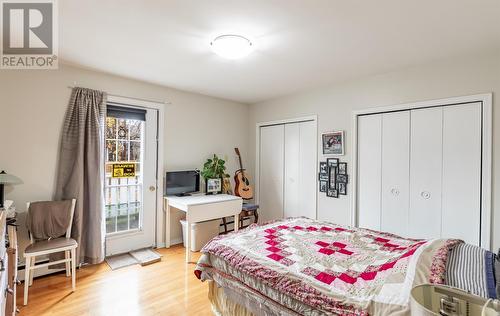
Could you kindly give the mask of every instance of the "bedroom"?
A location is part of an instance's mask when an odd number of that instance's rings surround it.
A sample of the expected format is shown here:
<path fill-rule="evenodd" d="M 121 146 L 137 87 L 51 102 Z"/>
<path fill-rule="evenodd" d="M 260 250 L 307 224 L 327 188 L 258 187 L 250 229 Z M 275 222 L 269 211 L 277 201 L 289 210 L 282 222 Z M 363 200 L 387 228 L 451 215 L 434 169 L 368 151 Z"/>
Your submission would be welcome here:
<path fill-rule="evenodd" d="M 1 289 L 17 290 L 3 301 L 8 312 L 18 308 L 21 315 L 212 315 L 213 291 L 194 275 L 201 252 L 185 251 L 181 221 L 187 212 L 169 206 L 164 197 L 167 173 L 200 169 L 215 154 L 224 161 L 233 195 L 236 191 L 234 175 L 241 168 L 234 148 L 238 148 L 255 199 L 248 201 L 258 205 L 259 225 L 271 220 L 302 216 L 333 226 L 327 228 L 363 227 L 411 238 L 458 238 L 495 254 L 500 247 L 500 212 L 498 205 L 500 172 L 497 101 L 500 90 L 500 5 L 497 0 L 467 1 L 325 1 L 142 1 L 64 1 L 37 1 L 52 5 L 50 19 L 35 8 L 32 21 L 21 1 L 2 1 L 2 64 L 0 70 L 0 169 L 8 174 L 0 179 L 10 213 L 16 212 L 17 248 L 8 264 L 17 263 L 17 277 L 10 265 Z M 46 267 L 47 256 L 36 256 L 33 285 L 25 287 L 26 253 L 31 242 L 27 228 L 28 202 L 65 200 L 77 198 L 71 235 L 78 242 L 76 272 Z M 144 267 L 137 263 L 113 271 L 104 258 L 148 247 L 161 261 Z M 46 34 L 35 27 L 51 20 L 51 55 L 39 50 L 40 42 L 32 53 L 46 61 L 45 69 L 8 47 L 8 43 L 21 49 L 35 37 L 44 44 Z M 141 207 L 127 208 L 123 227 L 109 208 L 123 182 L 127 204 L 139 202 Z M 100 180 L 117 161 L 136 165 L 137 184 L 120 177 Z M 212 220 L 223 233 L 222 210 L 205 208 L 209 218 L 186 220 L 193 222 Z M 142 127 L 134 140 L 130 128 L 123 137 L 118 122 L 131 118 Z M 99 109 L 82 122 L 71 118 L 71 109 Z M 113 137 L 97 128 L 107 115 Z M 314 289 L 329 293 L 338 289 L 310 281 Z M 336 184 L 330 188 L 330 172 L 347 176 Z M 327 143 L 333 131 L 342 145 L 334 148 Z M 332 313 L 317 306 L 298 314 Z M 363 307 L 353 314 L 388 314 Z M 245 307 L 245 312 L 257 315 L 274 312 Z M 93 142 L 87 131 L 95 130 L 104 144 Z M 318 260 L 336 257 L 310 249 Z M 400 305 L 405 314 L 411 300 L 409 293 Z M 200 175 L 198 192 L 206 192 L 204 176 Z M 327 239 L 312 242 L 343 243 L 328 234 Z M 268 258 L 265 263 L 282 270 L 281 263 Z M 69 185 L 67 175 L 78 177 L 79 184 Z M 232 235 L 221 234 L 222 240 L 239 241 Z M 239 53 L 239 59 L 228 59 L 220 55 Z M 349 294 L 344 300 L 360 303 L 356 296 Z M 129 200 L 133 187 L 141 198 Z M 77 140 L 69 128 L 80 128 Z M 297 279 L 310 280 L 297 269 Z M 201 239 L 201 231 L 186 238 Z M 209 199 L 223 196 L 193 194 Z M 329 246 L 323 252 L 343 250 Z M 78 145 L 79 152 L 64 150 Z M 331 284 L 338 285 L 337 271 Z M 289 233 L 299 239 L 297 229 Z M 363 263 L 354 258 L 349 264 Z M 262 306 L 275 306 L 267 300 Z M 244 230 L 234 236 L 246 236 Z"/>

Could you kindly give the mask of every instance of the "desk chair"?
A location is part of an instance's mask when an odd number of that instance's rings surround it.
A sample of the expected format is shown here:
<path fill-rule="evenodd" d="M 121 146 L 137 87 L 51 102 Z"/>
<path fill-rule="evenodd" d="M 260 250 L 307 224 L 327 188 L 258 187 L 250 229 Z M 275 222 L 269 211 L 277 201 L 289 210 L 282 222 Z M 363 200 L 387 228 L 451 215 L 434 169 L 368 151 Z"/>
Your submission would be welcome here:
<path fill-rule="evenodd" d="M 54 238 L 50 238 L 46 240 L 36 240 L 32 233 L 31 234 L 32 227 L 28 227 L 28 229 L 30 240 L 30 245 L 24 250 L 25 264 L 25 272 L 24 305 L 27 305 L 28 299 L 28 288 L 32 285 L 34 270 L 40 268 L 57 264 L 66 263 L 66 277 L 72 276 L 72 291 L 75 291 L 76 275 L 76 249 L 78 245 L 74 239 L 70 238 L 75 207 L 76 203 L 76 199 L 72 199 L 70 209 L 68 210 L 70 213 L 70 220 L 64 237 Z M 64 252 L 65 258 L 61 260 L 46 263 L 35 266 L 36 257 L 55 253 Z M 27 203 L 28 208 L 28 212 L 30 212 L 30 203 Z"/>
<path fill-rule="evenodd" d="M 252 217 L 254 218 L 254 223 L 257 223 L 259 218 L 258 211 L 259 205 L 255 204 L 247 203 L 243 203 L 241 212 L 239 215 L 239 221 L 238 225 L 239 229 L 245 228 L 249 226 L 244 226 L 244 220 L 249 219 Z M 229 232 L 227 226 L 228 225 L 235 222 L 228 222 L 227 223 L 226 218 L 222 218 L 222 222 L 224 222 L 220 225 L 224 227 L 224 234 L 228 233 Z"/>

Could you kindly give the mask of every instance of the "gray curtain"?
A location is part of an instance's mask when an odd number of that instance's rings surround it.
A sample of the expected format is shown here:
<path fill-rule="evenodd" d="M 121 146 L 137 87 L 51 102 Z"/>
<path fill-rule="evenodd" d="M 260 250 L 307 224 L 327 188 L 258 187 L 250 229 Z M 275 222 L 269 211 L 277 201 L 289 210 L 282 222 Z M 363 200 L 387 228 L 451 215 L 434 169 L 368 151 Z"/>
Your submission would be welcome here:
<path fill-rule="evenodd" d="M 72 237 L 78 242 L 77 255 L 77 262 L 93 264 L 103 262 L 105 255 L 104 247 L 105 239 L 104 196 L 103 192 L 104 182 L 104 139 L 106 108 L 106 93 L 99 91 L 82 88 L 73 88 L 65 118 L 62 134 L 59 159 L 55 200 L 62 200 L 76 198 L 77 200 L 72 230 Z"/>

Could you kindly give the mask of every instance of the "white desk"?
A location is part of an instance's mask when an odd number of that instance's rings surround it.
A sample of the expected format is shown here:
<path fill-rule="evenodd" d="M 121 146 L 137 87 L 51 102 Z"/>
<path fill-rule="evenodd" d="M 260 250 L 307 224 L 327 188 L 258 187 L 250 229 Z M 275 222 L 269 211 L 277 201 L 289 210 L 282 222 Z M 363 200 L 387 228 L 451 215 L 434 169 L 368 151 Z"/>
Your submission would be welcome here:
<path fill-rule="evenodd" d="M 230 216 L 234 216 L 234 222 L 239 223 L 239 215 L 242 209 L 242 198 L 235 196 L 223 194 L 217 195 L 197 195 L 180 197 L 176 196 L 170 196 L 164 197 L 164 207 L 166 222 L 165 248 L 169 248 L 171 243 L 170 234 L 170 228 L 171 208 L 177 209 L 186 213 L 186 226 L 187 230 L 186 237 L 186 261 L 188 264 L 191 260 L 190 241 L 191 223 L 217 219 Z M 235 231 L 238 231 L 238 225 L 235 223 Z"/>

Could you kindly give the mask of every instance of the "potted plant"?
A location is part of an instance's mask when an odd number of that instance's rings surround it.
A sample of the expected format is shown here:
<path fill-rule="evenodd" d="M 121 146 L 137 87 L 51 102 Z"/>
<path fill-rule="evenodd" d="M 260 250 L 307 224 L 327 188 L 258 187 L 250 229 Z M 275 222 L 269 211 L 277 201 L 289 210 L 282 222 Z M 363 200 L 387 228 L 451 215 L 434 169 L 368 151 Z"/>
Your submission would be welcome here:
<path fill-rule="evenodd" d="M 222 187 L 223 179 L 230 176 L 226 172 L 225 160 L 220 158 L 215 154 L 214 154 L 212 158 L 207 159 L 207 160 L 204 164 L 201 174 L 205 181 L 206 193 L 209 194 L 219 193 L 222 191 Z"/>

